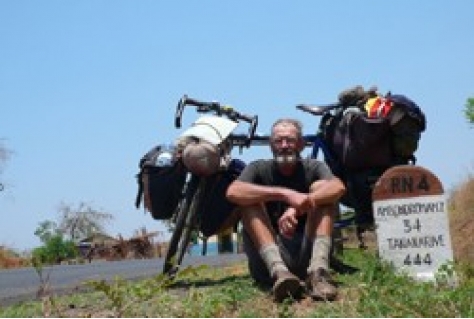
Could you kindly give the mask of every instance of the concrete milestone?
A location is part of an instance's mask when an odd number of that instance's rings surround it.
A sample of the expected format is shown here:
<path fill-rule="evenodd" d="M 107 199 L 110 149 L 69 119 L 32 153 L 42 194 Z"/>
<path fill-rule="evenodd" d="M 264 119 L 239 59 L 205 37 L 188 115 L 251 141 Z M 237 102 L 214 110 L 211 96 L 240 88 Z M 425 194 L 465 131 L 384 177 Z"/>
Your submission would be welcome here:
<path fill-rule="evenodd" d="M 422 280 L 433 280 L 440 267 L 453 261 L 453 256 L 447 211 L 446 197 L 441 182 L 433 173 L 423 167 L 411 165 L 404 165 L 391 168 L 385 172 L 377 182 L 373 191 L 373 209 L 377 232 L 379 254 L 381 258 L 393 264 L 398 271 L 406 273 L 414 278 Z"/>

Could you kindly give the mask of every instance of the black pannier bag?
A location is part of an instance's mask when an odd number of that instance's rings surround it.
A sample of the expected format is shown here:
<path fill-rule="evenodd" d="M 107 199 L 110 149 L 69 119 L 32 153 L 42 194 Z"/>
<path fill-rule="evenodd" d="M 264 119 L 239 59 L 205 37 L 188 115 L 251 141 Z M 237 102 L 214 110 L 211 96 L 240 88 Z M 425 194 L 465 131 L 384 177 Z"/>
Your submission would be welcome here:
<path fill-rule="evenodd" d="M 390 125 L 388 120 L 384 118 L 368 118 L 365 113 L 357 110 L 355 111 L 350 110 L 331 118 L 323 119 L 322 126 L 324 136 L 328 143 L 329 149 L 335 158 L 335 162 L 330 164 L 332 170 L 336 173 L 341 170 L 345 171 L 347 170 L 356 171 L 375 168 L 388 167 L 392 160 L 391 147 L 389 142 L 390 138 Z"/>
<path fill-rule="evenodd" d="M 386 167 L 390 165 L 392 158 L 390 149 L 389 138 L 390 130 L 388 121 L 382 118 L 368 118 L 364 113 L 358 112 L 348 112 L 344 117 L 340 125 L 344 126 L 345 134 L 343 141 L 342 156 L 342 162 L 345 168 L 352 170 L 359 170 L 373 168 Z"/>
<path fill-rule="evenodd" d="M 392 137 L 392 148 L 394 155 L 403 159 L 408 159 L 413 160 L 415 151 L 417 150 L 421 134 L 426 128 L 426 117 L 417 104 L 404 95 L 396 95 L 390 94 L 387 99 L 393 103 L 392 107 L 387 117 L 390 122 Z"/>
<path fill-rule="evenodd" d="M 145 154 L 141 159 L 139 163 L 140 172 L 137 174 L 138 192 L 135 205 L 139 208 L 143 198 L 144 209 L 149 211 L 154 219 L 161 220 L 171 218 L 182 196 L 183 187 L 186 179 L 186 170 L 180 161 L 175 161 L 175 150 L 173 146 L 158 145 Z"/>
<path fill-rule="evenodd" d="M 225 230 L 226 226 L 235 226 L 238 220 L 238 216 L 233 213 L 237 206 L 226 198 L 226 191 L 230 184 L 238 177 L 245 166 L 244 162 L 238 159 L 232 159 L 228 169 L 215 174 L 211 182 L 207 184 L 206 194 L 205 199 L 200 207 L 200 216 L 202 216 L 200 230 L 204 236 L 208 237 L 216 234 L 220 231 Z M 229 217 L 234 214 L 235 219 L 229 219 Z"/>
<path fill-rule="evenodd" d="M 325 140 L 331 156 L 325 158 L 334 174 L 341 178 L 347 187 L 347 193 L 340 199 L 343 204 L 354 209 L 357 213 L 355 222 L 359 225 L 373 223 L 372 204 L 372 187 L 385 170 L 395 165 L 402 165 L 417 162 L 414 154 L 417 149 L 421 134 L 426 128 L 426 119 L 424 114 L 417 104 L 407 97 L 403 95 L 389 93 L 385 96 L 378 95 L 375 90 L 364 91 L 361 86 L 342 91 L 338 99 L 344 110 L 332 114 L 326 113 L 321 120 L 319 129 Z"/>
<path fill-rule="evenodd" d="M 389 95 L 385 97 L 378 96 L 367 101 L 365 110 L 355 109 L 349 109 L 334 116 L 325 116 L 322 120 L 321 129 L 331 152 L 335 158 L 335 162 L 329 164 L 335 172 L 342 171 L 359 171 L 369 169 L 386 168 L 399 164 L 405 164 L 410 161 L 415 162 L 414 154 L 417 149 L 421 134 L 426 129 L 426 122 L 425 115 L 417 105 L 404 95 Z"/>

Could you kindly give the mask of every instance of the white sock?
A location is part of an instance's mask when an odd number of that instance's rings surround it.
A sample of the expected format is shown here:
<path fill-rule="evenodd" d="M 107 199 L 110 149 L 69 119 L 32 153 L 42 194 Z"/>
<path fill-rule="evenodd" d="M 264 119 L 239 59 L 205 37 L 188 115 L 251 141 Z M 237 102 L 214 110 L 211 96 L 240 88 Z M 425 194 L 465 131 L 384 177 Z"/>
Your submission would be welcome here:
<path fill-rule="evenodd" d="M 282 259 L 278 246 L 275 244 L 270 244 L 263 247 L 258 251 L 260 255 L 264 261 L 272 277 L 273 277 L 276 271 L 289 271 Z"/>
<path fill-rule="evenodd" d="M 318 236 L 313 244 L 312 255 L 308 269 L 308 273 L 317 270 L 318 268 L 322 268 L 328 270 L 329 268 L 329 259 L 331 247 L 331 237 L 327 236 Z"/>

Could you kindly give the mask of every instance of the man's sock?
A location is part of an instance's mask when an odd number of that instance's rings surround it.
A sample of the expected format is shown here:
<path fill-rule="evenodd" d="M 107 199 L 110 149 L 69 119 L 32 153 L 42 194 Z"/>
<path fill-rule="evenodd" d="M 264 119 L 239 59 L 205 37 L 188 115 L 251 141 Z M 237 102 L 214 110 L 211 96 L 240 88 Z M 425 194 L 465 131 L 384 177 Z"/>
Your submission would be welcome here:
<path fill-rule="evenodd" d="M 276 271 L 289 271 L 282 259 L 278 246 L 275 244 L 270 244 L 263 247 L 258 251 L 260 255 L 264 261 L 272 277 L 273 277 Z"/>
<path fill-rule="evenodd" d="M 329 268 L 329 261 L 331 246 L 331 237 L 327 236 L 318 236 L 314 242 L 312 249 L 312 255 L 308 269 L 308 273 L 315 271 L 319 268 L 322 268 L 328 270 Z"/>

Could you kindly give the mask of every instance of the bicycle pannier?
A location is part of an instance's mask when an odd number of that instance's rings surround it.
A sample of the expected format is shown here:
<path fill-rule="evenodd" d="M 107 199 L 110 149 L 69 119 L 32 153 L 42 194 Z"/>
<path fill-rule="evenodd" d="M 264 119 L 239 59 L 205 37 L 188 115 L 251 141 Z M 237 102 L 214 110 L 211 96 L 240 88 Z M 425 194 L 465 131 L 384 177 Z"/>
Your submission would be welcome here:
<path fill-rule="evenodd" d="M 390 122 L 391 138 L 391 145 L 394 157 L 406 160 L 414 159 L 414 154 L 417 149 L 421 134 L 426 129 L 426 119 L 424 114 L 418 106 L 410 99 L 403 95 L 396 95 L 390 94 L 386 97 L 380 96 L 369 99 L 365 105 L 368 116 L 372 118 L 386 118 Z"/>
<path fill-rule="evenodd" d="M 206 197 L 200 209 L 202 214 L 201 229 L 200 229 L 204 236 L 211 236 L 232 226 L 235 226 L 238 220 L 238 215 L 233 215 L 236 205 L 230 202 L 226 197 L 226 192 L 229 185 L 238 177 L 245 166 L 244 162 L 238 159 L 232 159 L 228 169 L 225 171 L 220 172 L 213 177 L 213 183 L 210 183 L 210 187 L 206 191 Z"/>
<path fill-rule="evenodd" d="M 186 177 L 186 170 L 180 161 L 175 161 L 175 148 L 163 145 L 158 145 L 145 154 L 139 162 L 140 171 L 137 175 L 137 180 L 139 187 L 135 205 L 139 209 L 142 197 L 145 209 L 150 212 L 154 219 L 169 219 L 173 214 L 180 200 Z"/>
<path fill-rule="evenodd" d="M 389 121 L 383 118 L 368 118 L 365 113 L 360 111 L 348 111 L 339 118 L 331 118 L 330 122 L 326 123 L 323 127 L 325 137 L 329 143 L 329 147 L 339 163 L 346 169 L 353 170 L 361 170 L 369 168 L 386 167 L 391 164 L 391 153 L 389 140 L 390 128 Z M 333 170 L 338 171 L 335 167 L 331 167 Z"/>
<path fill-rule="evenodd" d="M 421 137 L 421 133 L 426 129 L 426 119 L 424 114 L 418 106 L 411 100 L 405 96 L 401 95 L 390 95 L 389 98 L 392 102 L 393 106 L 387 117 L 390 121 L 392 134 L 392 148 L 395 156 L 405 159 L 409 159 L 413 158 L 414 154 L 418 147 L 419 141 Z"/>

